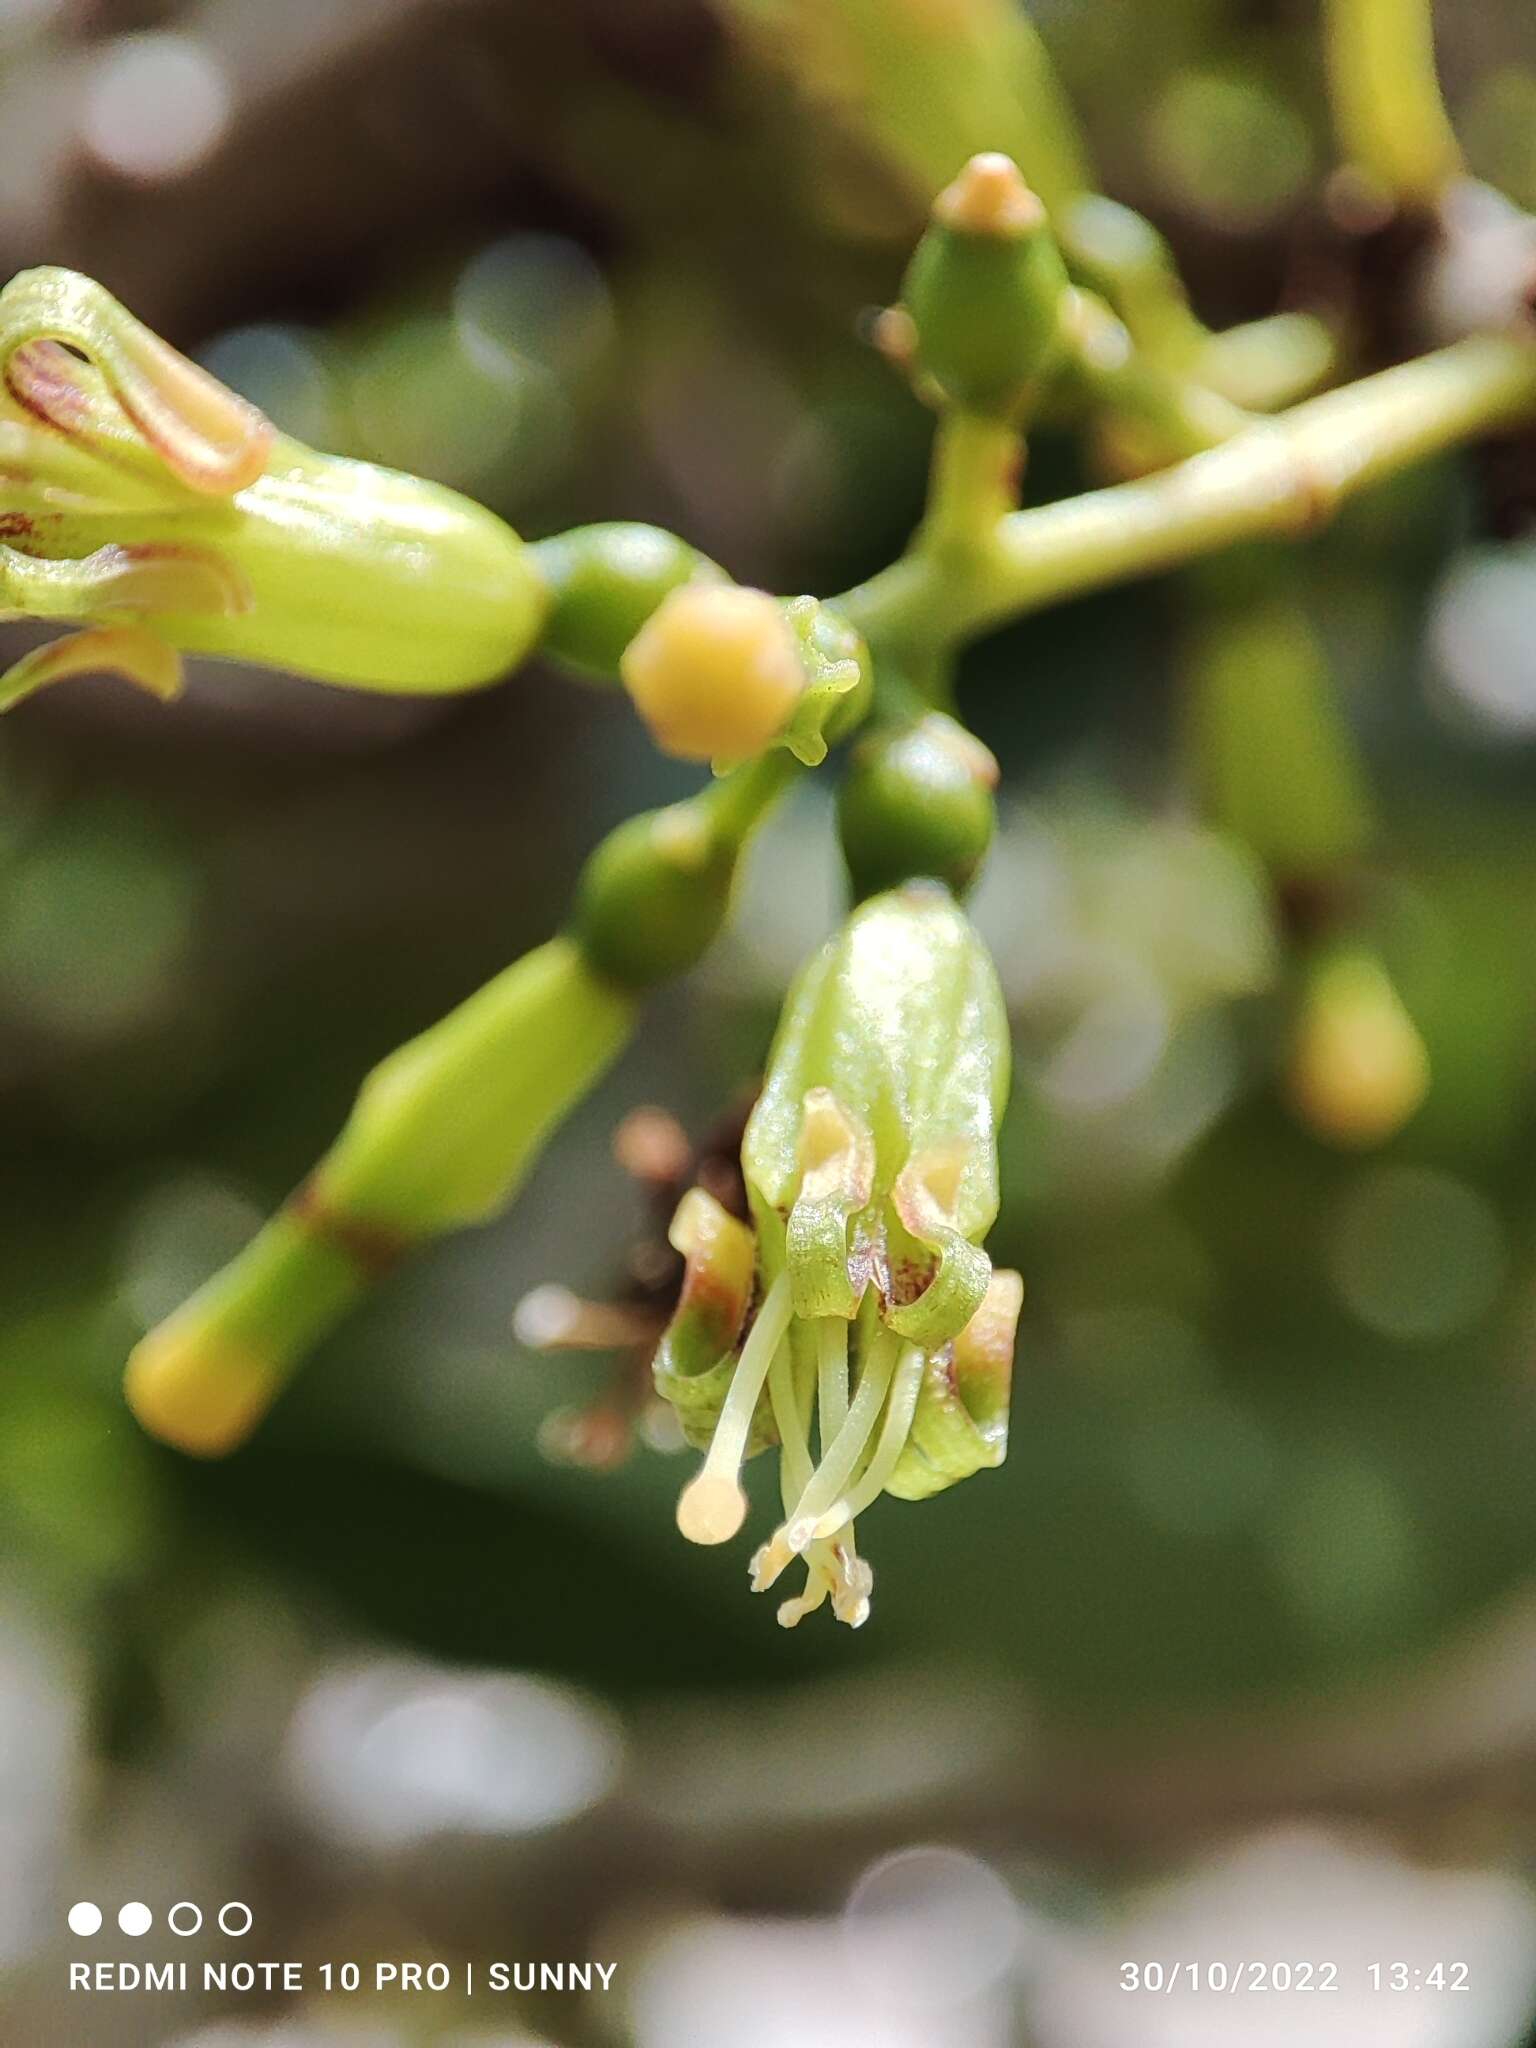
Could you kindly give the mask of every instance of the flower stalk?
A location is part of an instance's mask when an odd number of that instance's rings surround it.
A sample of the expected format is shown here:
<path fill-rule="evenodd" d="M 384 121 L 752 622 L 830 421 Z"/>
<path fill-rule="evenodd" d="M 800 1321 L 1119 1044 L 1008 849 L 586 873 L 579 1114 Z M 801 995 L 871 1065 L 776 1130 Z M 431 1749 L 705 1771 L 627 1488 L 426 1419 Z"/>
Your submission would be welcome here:
<path fill-rule="evenodd" d="M 1325 0 L 1324 29 L 1329 91 L 1337 134 L 1346 160 L 1390 202 L 1409 207 L 1429 208 L 1462 172 L 1462 157 L 1442 99 L 1436 66 L 1431 0 Z"/>
<path fill-rule="evenodd" d="M 699 959 L 724 920 L 739 853 L 799 771 L 792 757 L 780 753 L 757 761 L 676 806 L 626 822 L 591 858 L 568 932 L 520 959 L 433 1027 L 390 1054 L 364 1082 L 342 1133 L 311 1175 L 243 1252 L 137 1346 L 127 1367 L 126 1396 L 146 1430 L 196 1455 L 218 1456 L 234 1448 L 256 1427 L 305 1355 L 408 1253 L 436 1235 L 486 1220 L 513 1201 L 555 1130 L 604 1075 L 632 1036 L 643 993 Z"/>
<path fill-rule="evenodd" d="M 1151 476 L 1001 517 L 973 579 L 953 587 L 930 559 L 914 552 L 836 600 L 839 610 L 881 650 L 957 645 L 986 629 L 1098 588 L 1181 565 L 1247 540 L 1296 538 L 1319 529 L 1347 497 L 1433 456 L 1536 415 L 1536 344 L 1500 336 L 1479 335 L 1332 391 L 1242 429 L 1225 443 Z"/>

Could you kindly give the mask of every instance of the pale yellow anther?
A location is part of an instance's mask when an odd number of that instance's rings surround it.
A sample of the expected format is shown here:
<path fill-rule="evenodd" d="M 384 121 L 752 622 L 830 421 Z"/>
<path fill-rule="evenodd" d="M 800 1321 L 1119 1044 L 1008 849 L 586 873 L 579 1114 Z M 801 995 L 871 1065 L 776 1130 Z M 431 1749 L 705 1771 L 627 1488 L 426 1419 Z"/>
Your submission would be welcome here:
<path fill-rule="evenodd" d="M 686 1539 L 696 1544 L 710 1546 L 726 1543 L 737 1534 L 746 1516 L 747 1502 L 739 1483 L 734 1479 L 712 1473 L 706 1469 L 685 1488 L 678 1501 L 676 1512 L 677 1527 Z"/>
<path fill-rule="evenodd" d="M 997 151 L 975 154 L 934 202 L 933 213 L 937 221 L 962 233 L 1018 239 L 1036 230 L 1044 219 L 1044 208 L 1038 196 L 1029 188 L 1011 157 Z"/>
<path fill-rule="evenodd" d="M 659 748 L 678 757 L 700 761 L 743 759 L 762 752 L 780 733 L 808 683 L 798 639 L 780 604 L 765 592 L 737 587 L 690 584 L 670 593 L 623 654 L 620 675 Z"/>

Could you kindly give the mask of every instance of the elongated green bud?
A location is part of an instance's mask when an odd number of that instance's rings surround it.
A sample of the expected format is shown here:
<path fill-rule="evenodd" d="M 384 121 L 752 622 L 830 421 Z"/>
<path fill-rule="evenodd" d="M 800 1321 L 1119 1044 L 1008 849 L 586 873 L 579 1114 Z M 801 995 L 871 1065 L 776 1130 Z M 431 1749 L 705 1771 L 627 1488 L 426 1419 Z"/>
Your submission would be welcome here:
<path fill-rule="evenodd" d="M 488 1217 L 513 1197 L 553 1131 L 603 1073 L 629 1038 L 635 1001 L 595 974 L 574 940 L 561 937 L 527 955 L 434 1026 L 387 1057 L 365 1081 L 342 1134 L 303 1187 L 240 1255 L 137 1346 L 127 1368 L 126 1397 L 147 1430 L 195 1454 L 216 1456 L 234 1447 L 254 1427 L 302 1357 L 394 1261 L 423 1238 Z"/>
<path fill-rule="evenodd" d="M 1278 878 L 1292 882 L 1334 874 L 1361 853 L 1373 830 L 1372 810 L 1354 736 L 1349 730 L 1324 650 L 1303 608 L 1283 594 L 1245 591 L 1239 583 L 1210 608 L 1190 642 L 1187 678 L 1187 729 L 1191 767 L 1203 808 L 1212 823 L 1245 841 Z"/>
<path fill-rule="evenodd" d="M 935 203 L 931 224 L 918 245 L 904 279 L 902 300 L 910 320 L 915 366 L 945 404 L 1009 420 L 1025 409 L 1057 354 L 1069 280 L 1041 203 L 1025 184 L 1011 158 L 995 154 L 974 156 Z"/>
<path fill-rule="evenodd" d="M 1060 223 L 1061 246 L 1075 276 L 1102 294 L 1125 325 L 1137 347 L 1153 355 L 1164 369 L 1191 369 L 1207 339 L 1207 331 L 1192 312 L 1173 255 L 1161 234 L 1140 213 L 1100 194 L 1082 194 L 1072 204 Z"/>
<path fill-rule="evenodd" d="M 92 281 L 65 270 L 23 272 L 0 295 L 0 466 L 9 518 L 0 557 L 0 614 L 84 621 L 91 632 L 83 649 L 65 641 L 0 686 L 5 702 L 86 665 L 117 667 L 160 695 L 176 649 L 280 666 L 333 683 L 378 691 L 449 692 L 491 682 L 522 659 L 536 639 L 549 600 L 528 549 L 498 518 L 454 492 L 390 470 L 317 453 L 275 432 L 261 414 L 167 346 Z"/>
<path fill-rule="evenodd" d="M 945 714 L 929 713 L 916 723 L 861 739 L 839 793 L 838 818 L 841 843 L 856 897 L 864 898 L 914 878 L 933 877 L 961 895 L 970 887 L 987 853 L 995 828 L 996 761 L 988 749 Z"/>
<path fill-rule="evenodd" d="M 724 582 L 723 572 L 702 553 L 665 529 L 640 523 L 610 522 L 576 528 L 536 544 L 532 553 L 553 600 L 541 644 L 545 652 L 589 677 L 617 683 L 623 653 L 658 607 L 676 589 L 687 584 Z"/>

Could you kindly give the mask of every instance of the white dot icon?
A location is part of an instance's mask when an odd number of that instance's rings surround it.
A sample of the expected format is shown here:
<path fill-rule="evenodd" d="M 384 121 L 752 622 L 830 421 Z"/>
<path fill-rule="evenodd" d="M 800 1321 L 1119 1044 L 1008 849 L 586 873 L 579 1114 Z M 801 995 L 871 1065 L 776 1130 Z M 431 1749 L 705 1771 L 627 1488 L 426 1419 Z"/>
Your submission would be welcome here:
<path fill-rule="evenodd" d="M 147 1933 L 153 1924 L 153 1913 L 144 1903 L 130 1902 L 121 1907 L 117 1916 L 119 1927 L 124 1934 L 137 1938 Z"/>
<path fill-rule="evenodd" d="M 70 1908 L 67 1917 L 68 1927 L 76 1936 L 87 1937 L 97 1934 L 104 1918 L 99 1907 L 90 1902 L 79 1902 Z"/>

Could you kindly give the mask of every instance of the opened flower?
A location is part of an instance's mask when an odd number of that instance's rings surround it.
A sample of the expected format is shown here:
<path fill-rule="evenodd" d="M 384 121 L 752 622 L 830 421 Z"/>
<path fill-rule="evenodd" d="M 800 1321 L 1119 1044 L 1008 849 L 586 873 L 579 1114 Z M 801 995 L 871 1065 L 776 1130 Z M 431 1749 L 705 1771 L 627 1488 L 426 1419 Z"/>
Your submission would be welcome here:
<path fill-rule="evenodd" d="M 1017 1274 L 994 1271 L 981 1243 L 998 1210 L 996 1132 L 1007 1084 L 1008 1044 L 1003 1002 L 987 951 L 946 889 L 914 883 L 867 901 L 804 969 L 785 1009 L 763 1090 L 744 1136 L 742 1158 L 755 1232 L 695 1188 L 674 1218 L 673 1241 L 687 1262 L 681 1302 L 656 1356 L 657 1384 L 707 1458 L 678 1503 L 679 1528 L 696 1543 L 729 1541 L 746 1517 L 739 1468 L 752 1452 L 778 1442 L 783 1521 L 751 1561 L 754 1590 L 770 1588 L 797 1557 L 807 1565 L 805 1590 L 778 1609 L 787 1627 L 829 1600 L 837 1618 L 858 1627 L 868 1615 L 873 1572 L 857 1554 L 854 1521 L 883 1492 L 917 1500 L 1004 1458 L 1014 1333 L 1023 1291 Z"/>
<path fill-rule="evenodd" d="M 334 683 L 385 691 L 451 691 L 494 680 L 529 652 L 549 602 L 530 553 L 502 521 L 454 492 L 374 465 L 317 453 L 276 432 L 259 412 L 154 335 L 90 279 L 59 269 L 21 273 L 0 296 L 0 616 L 84 621 L 87 629 L 29 655 L 0 681 L 0 710 L 63 675 L 114 668 L 161 697 L 178 689 L 180 649 L 285 667 Z"/>

